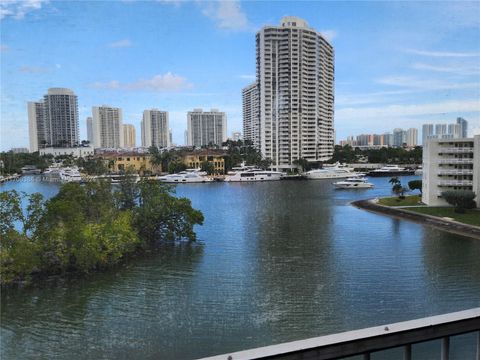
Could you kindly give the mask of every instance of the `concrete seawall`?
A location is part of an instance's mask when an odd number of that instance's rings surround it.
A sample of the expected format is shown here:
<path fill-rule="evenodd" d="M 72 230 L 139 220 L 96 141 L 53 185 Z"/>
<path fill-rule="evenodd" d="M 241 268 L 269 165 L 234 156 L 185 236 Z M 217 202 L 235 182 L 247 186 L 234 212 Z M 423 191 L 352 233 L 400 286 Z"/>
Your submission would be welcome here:
<path fill-rule="evenodd" d="M 456 221 L 452 221 L 437 217 L 414 212 L 404 209 L 394 208 L 377 204 L 372 201 L 372 199 L 360 200 L 352 202 L 352 205 L 358 208 L 377 213 L 408 220 L 413 221 L 437 228 L 445 231 L 473 238 L 480 240 L 480 227 L 475 226 L 462 223 Z"/>

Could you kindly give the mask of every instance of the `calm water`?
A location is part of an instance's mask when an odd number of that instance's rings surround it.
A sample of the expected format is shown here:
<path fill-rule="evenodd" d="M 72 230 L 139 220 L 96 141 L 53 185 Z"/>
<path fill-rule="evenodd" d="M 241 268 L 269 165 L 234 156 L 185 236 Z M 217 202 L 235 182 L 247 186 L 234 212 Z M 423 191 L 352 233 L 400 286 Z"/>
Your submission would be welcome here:
<path fill-rule="evenodd" d="M 205 224 L 197 229 L 199 242 L 192 245 L 166 246 L 157 254 L 130 262 L 127 266 L 84 279 L 50 282 L 42 288 L 3 291 L 1 301 L 1 359 L 189 359 L 443 313 L 480 306 L 480 241 L 439 231 L 419 224 L 389 218 L 353 208 L 348 202 L 356 199 L 389 194 L 388 178 L 370 179 L 377 186 L 372 190 L 334 190 L 330 181 L 301 181 L 243 184 L 227 183 L 179 185 L 176 193 L 191 199 L 195 207 L 202 210 L 205 216 Z M 58 185 L 30 182 L 0 184 L 0 191 L 14 188 L 28 192 L 40 191 L 49 197 L 56 193 Z M 457 359 L 473 359 L 473 343 L 458 338 L 451 343 Z M 430 359 L 439 354 L 439 344 L 413 347 L 420 359 Z M 394 351 L 373 358 L 394 358 L 399 353 Z"/>

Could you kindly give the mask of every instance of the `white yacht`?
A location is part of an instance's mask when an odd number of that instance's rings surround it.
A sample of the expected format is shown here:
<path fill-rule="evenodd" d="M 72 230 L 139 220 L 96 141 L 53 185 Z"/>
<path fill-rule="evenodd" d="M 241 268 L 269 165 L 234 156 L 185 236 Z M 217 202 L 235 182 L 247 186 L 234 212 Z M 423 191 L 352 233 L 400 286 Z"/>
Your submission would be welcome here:
<path fill-rule="evenodd" d="M 166 183 L 203 183 L 215 181 L 213 179 L 206 176 L 208 174 L 205 172 L 199 171 L 195 169 L 189 169 L 175 174 L 171 174 L 155 178 L 159 181 Z"/>
<path fill-rule="evenodd" d="M 373 188 L 374 186 L 373 184 L 368 182 L 367 179 L 359 177 L 355 177 L 353 178 L 348 178 L 344 180 L 333 183 L 336 188 L 341 189 L 358 189 Z"/>
<path fill-rule="evenodd" d="M 422 175 L 423 173 L 423 168 L 422 166 L 418 166 L 414 173 L 414 175 Z"/>
<path fill-rule="evenodd" d="M 351 172 L 354 172 L 354 168 L 353 167 L 349 167 L 347 164 L 343 163 L 343 164 L 337 161 L 335 164 L 324 164 L 323 167 L 326 168 L 335 168 L 347 170 Z"/>
<path fill-rule="evenodd" d="M 125 175 L 123 174 L 109 174 L 107 175 L 103 175 L 91 177 L 91 179 L 100 180 L 106 180 L 110 181 L 111 184 L 117 184 L 121 182 L 125 177 Z M 128 176 L 133 178 L 134 182 L 136 183 L 140 181 L 140 176 L 137 174 L 129 174 Z"/>
<path fill-rule="evenodd" d="M 243 182 L 266 181 L 272 181 L 281 180 L 283 173 L 281 172 L 260 169 L 253 166 L 232 167 L 232 171 L 228 172 L 227 176 L 225 177 L 224 181 L 229 182 Z"/>
<path fill-rule="evenodd" d="M 356 176 L 357 174 L 348 169 L 335 167 L 330 167 L 328 168 L 316 169 L 303 173 L 303 176 L 309 179 L 327 179 L 344 178 L 348 178 Z"/>
<path fill-rule="evenodd" d="M 61 169 L 59 173 L 60 179 L 63 182 L 82 182 L 83 180 L 79 171 L 78 167 L 66 167 Z"/>
<path fill-rule="evenodd" d="M 408 175 L 412 175 L 414 174 L 414 170 L 404 168 L 400 167 L 397 165 L 388 165 L 378 169 L 374 170 L 368 173 L 369 176 L 377 177 L 386 176 L 391 176 Z"/>

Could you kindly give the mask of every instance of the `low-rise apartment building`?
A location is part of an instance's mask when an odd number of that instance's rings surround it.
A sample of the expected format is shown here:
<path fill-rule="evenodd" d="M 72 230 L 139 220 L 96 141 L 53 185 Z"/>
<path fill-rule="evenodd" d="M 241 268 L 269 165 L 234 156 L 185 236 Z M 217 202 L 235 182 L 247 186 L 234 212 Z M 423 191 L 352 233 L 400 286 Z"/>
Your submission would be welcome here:
<path fill-rule="evenodd" d="M 423 151 L 423 171 L 422 194 L 422 201 L 429 206 L 440 206 L 447 205 L 446 201 L 442 198 L 441 193 L 450 190 L 469 190 L 474 191 L 477 196 L 475 200 L 478 208 L 480 205 L 480 135 L 477 135 L 472 138 L 444 139 L 430 139 L 426 141 Z"/>
<path fill-rule="evenodd" d="M 219 150 L 210 150 L 203 150 L 185 153 L 182 154 L 182 162 L 189 168 L 199 168 L 203 165 L 201 164 L 206 161 L 214 165 L 214 174 L 225 174 L 225 169 L 224 152 Z"/>
<path fill-rule="evenodd" d="M 153 174 L 157 174 L 161 173 L 161 165 L 153 165 L 151 162 L 151 155 L 143 153 L 106 153 L 99 155 L 96 156 L 102 159 L 110 172 L 115 173 L 119 173 L 124 172 L 129 170 L 137 173 L 142 176 L 149 173 Z"/>

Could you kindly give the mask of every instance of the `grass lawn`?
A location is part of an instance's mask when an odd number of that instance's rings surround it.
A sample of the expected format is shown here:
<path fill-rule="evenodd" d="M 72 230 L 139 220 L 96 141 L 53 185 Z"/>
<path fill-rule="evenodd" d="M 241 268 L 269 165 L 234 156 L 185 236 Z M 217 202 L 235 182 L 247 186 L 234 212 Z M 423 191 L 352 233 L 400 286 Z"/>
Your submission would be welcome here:
<path fill-rule="evenodd" d="M 410 208 L 406 209 L 406 210 L 434 216 L 443 217 L 447 217 L 452 218 L 456 221 L 476 226 L 480 226 L 480 210 L 478 209 L 466 210 L 466 213 L 464 214 L 455 213 L 453 207 L 420 207 L 416 208 Z"/>
<path fill-rule="evenodd" d="M 391 206 L 409 206 L 422 205 L 418 203 L 421 201 L 421 196 L 417 195 L 410 195 L 412 196 L 407 196 L 403 199 L 400 199 L 396 196 L 397 197 L 380 198 L 378 202 L 380 205 Z"/>

